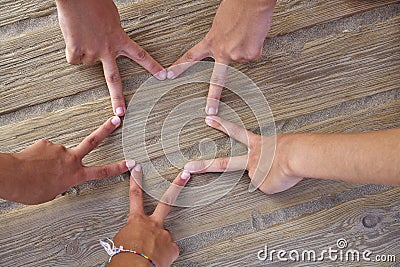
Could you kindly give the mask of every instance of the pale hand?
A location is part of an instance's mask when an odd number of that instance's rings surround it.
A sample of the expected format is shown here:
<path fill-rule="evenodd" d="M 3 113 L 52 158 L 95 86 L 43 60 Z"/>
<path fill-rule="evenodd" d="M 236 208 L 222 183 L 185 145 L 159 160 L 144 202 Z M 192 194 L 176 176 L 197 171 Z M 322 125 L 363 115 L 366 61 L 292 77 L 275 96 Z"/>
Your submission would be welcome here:
<path fill-rule="evenodd" d="M 128 57 L 139 64 L 160 80 L 166 79 L 166 72 L 162 66 L 156 61 L 142 48 L 137 43 L 130 39 L 121 26 L 118 10 L 112 0 L 56 0 L 60 26 L 66 43 L 66 54 L 67 62 L 71 64 L 77 64 L 92 65 L 98 60 L 102 62 L 103 66 L 104 74 L 111 98 L 114 114 L 122 117 L 126 111 L 121 79 L 116 61 L 116 57 L 123 56 Z"/>
<path fill-rule="evenodd" d="M 184 169 L 192 173 L 219 172 L 225 172 L 243 170 L 248 170 L 248 174 L 253 184 L 264 193 L 271 194 L 283 191 L 292 187 L 304 178 L 291 176 L 285 163 L 286 152 L 285 145 L 285 135 L 280 135 L 276 136 L 276 150 L 274 136 L 263 136 L 257 135 L 235 124 L 216 116 L 208 116 L 205 121 L 209 126 L 221 131 L 238 141 L 246 145 L 249 151 L 247 155 L 238 156 L 227 158 L 219 158 L 211 160 L 205 160 L 189 162 L 185 165 Z"/>
<path fill-rule="evenodd" d="M 269 31 L 271 25 L 273 12 L 276 0 L 223 0 L 220 5 L 217 11 L 211 28 L 203 40 L 198 43 L 168 68 L 168 78 L 175 78 L 195 63 L 207 57 L 213 57 L 216 63 L 211 78 L 209 91 L 207 100 L 206 113 L 209 115 L 216 115 L 218 111 L 219 102 L 221 94 L 227 75 L 227 65 L 233 62 L 245 63 L 249 61 L 257 60 L 261 56 L 263 43 Z"/>

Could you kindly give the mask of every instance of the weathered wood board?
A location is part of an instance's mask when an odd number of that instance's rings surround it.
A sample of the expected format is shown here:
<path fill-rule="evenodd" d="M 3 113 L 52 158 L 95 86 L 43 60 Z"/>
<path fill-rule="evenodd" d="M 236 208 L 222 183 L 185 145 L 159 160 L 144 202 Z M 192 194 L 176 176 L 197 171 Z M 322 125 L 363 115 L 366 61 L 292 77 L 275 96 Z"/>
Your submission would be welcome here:
<path fill-rule="evenodd" d="M 262 58 L 254 63 L 234 66 L 249 76 L 259 87 L 268 101 L 274 115 L 277 132 L 357 132 L 400 127 L 400 1 L 297 0 L 293 1 L 278 1 L 270 34 L 265 43 Z M 218 201 L 204 207 L 175 208 L 165 224 L 181 247 L 181 255 L 174 266 L 349 266 L 393 266 L 394 262 L 270 262 L 257 260 L 257 252 L 266 245 L 273 249 L 297 250 L 312 249 L 318 251 L 335 246 L 338 239 L 346 239 L 351 249 L 370 250 L 375 254 L 395 255 L 400 263 L 399 189 L 376 185 L 364 185 L 307 179 L 288 191 L 270 196 L 257 192 L 247 193 L 248 178 L 245 174 L 232 191 Z M 0 152 L 17 152 L 42 137 L 72 148 L 113 113 L 100 64 L 91 67 L 66 65 L 63 38 L 54 18 L 56 10 L 54 1 L 14 1 L 2 0 L 0 11 Z M 107 236 L 112 237 L 125 221 L 128 209 L 127 174 L 111 179 L 83 184 L 50 203 L 29 207 L 0 200 L 0 266 L 100 266 L 108 258 L 97 240 Z M 211 24 L 219 1 L 147 1 L 119 1 L 122 24 L 129 35 L 165 66 L 169 65 L 206 34 Z M 84 160 L 88 164 L 102 164 L 123 159 L 120 128 Z M 126 59 L 119 59 L 127 101 L 149 75 L 136 64 Z M 183 134 L 181 150 L 194 149 L 202 138 L 209 137 L 222 144 L 228 140 L 223 134 L 212 131 L 200 122 L 192 129 L 197 135 Z M 225 90 L 222 100 L 237 111 L 247 128 L 256 130 L 256 124 L 250 110 L 233 93 Z M 170 94 L 172 107 L 191 97 L 206 95 L 207 87 L 195 86 Z M 189 187 L 216 178 L 215 173 L 192 177 Z M 166 162 L 162 150 L 153 150 L 151 161 Z M 161 171 L 165 178 L 175 177 L 177 168 L 164 167 Z M 156 202 L 147 195 L 145 201 L 146 211 L 151 212 Z M 155 125 L 162 123 L 164 115 L 153 118 Z M 150 134 L 157 135 L 157 127 L 149 128 Z M 167 113 L 171 107 L 159 106 Z"/>

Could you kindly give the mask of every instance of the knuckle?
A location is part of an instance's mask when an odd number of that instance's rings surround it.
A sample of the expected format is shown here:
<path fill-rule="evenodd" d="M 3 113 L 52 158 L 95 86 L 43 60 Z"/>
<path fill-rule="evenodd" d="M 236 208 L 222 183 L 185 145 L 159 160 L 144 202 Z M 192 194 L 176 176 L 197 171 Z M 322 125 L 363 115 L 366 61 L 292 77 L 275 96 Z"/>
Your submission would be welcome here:
<path fill-rule="evenodd" d="M 120 95 L 113 95 L 111 98 L 113 103 L 118 103 L 116 102 L 120 103 L 118 102 L 124 102 L 124 97 Z"/>
<path fill-rule="evenodd" d="M 39 140 L 38 140 L 34 143 L 41 145 L 47 144 L 51 142 L 45 139 L 41 139 Z"/>
<path fill-rule="evenodd" d="M 230 55 L 231 60 L 237 62 L 242 61 L 243 58 L 240 52 L 233 51 Z"/>
<path fill-rule="evenodd" d="M 98 137 L 96 136 L 91 136 L 87 139 L 89 140 L 87 140 L 91 147 L 95 147 L 99 145 L 100 141 Z"/>
<path fill-rule="evenodd" d="M 81 54 L 81 50 L 79 46 L 75 45 L 71 45 L 73 46 L 70 46 L 67 48 L 68 52 L 69 55 L 74 56 L 79 56 Z"/>
<path fill-rule="evenodd" d="M 217 161 L 218 165 L 218 169 L 219 168 L 223 170 L 227 169 L 229 162 L 229 158 L 222 158 Z"/>
<path fill-rule="evenodd" d="M 175 256 L 178 257 L 180 253 L 180 250 L 178 245 L 174 242 L 173 242 L 171 246 L 175 253 Z"/>
<path fill-rule="evenodd" d="M 144 61 L 146 59 L 146 55 L 147 55 L 145 50 L 143 48 L 139 48 L 135 55 L 135 59 L 139 61 Z"/>
<path fill-rule="evenodd" d="M 67 54 L 66 59 L 67 63 L 73 65 L 77 65 L 79 64 L 78 60 L 73 58 L 72 56 L 68 55 Z"/>
<path fill-rule="evenodd" d="M 109 82 L 114 84 L 122 82 L 121 81 L 121 79 L 119 73 L 116 71 L 113 72 L 107 75 L 109 76 L 107 77 Z"/>
<path fill-rule="evenodd" d="M 110 177 L 111 175 L 110 171 L 109 169 L 105 167 L 101 167 L 99 170 L 99 177 Z"/>
<path fill-rule="evenodd" d="M 184 57 L 185 61 L 189 61 L 190 62 L 195 60 L 195 56 L 193 52 L 189 50 L 190 51 L 187 51 Z"/>
<path fill-rule="evenodd" d="M 135 187 L 130 189 L 130 193 L 132 197 L 140 197 L 142 196 L 142 192 L 141 188 L 137 186 L 138 187 Z"/>
<path fill-rule="evenodd" d="M 261 48 L 252 48 L 248 50 L 246 54 L 245 60 L 250 61 L 258 60 L 261 56 L 262 51 Z"/>

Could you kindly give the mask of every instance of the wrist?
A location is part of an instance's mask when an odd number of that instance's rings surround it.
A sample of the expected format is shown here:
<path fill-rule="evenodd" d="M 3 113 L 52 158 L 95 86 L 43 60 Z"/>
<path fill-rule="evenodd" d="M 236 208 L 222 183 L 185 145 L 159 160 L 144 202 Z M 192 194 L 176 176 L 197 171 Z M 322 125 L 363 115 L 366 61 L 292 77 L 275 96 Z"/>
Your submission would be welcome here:
<path fill-rule="evenodd" d="M 146 257 L 156 264 L 156 266 L 160 266 L 158 259 L 156 259 L 157 254 L 153 246 L 145 243 L 147 242 L 142 243 L 140 240 L 143 240 L 143 237 L 137 236 L 135 237 L 125 233 L 125 231 L 120 232 L 115 236 L 114 240 L 115 247 L 119 248 L 121 246 L 126 250 L 136 251 L 138 254 L 133 253 L 129 252 L 122 252 L 113 256 L 110 266 L 128 266 L 149 267 L 153 266 L 150 261 L 146 259 Z M 144 257 L 140 255 L 140 254 L 146 255 Z"/>
<path fill-rule="evenodd" d="M 297 153 L 295 148 L 298 137 L 298 134 L 285 134 L 277 136 L 277 142 L 276 146 L 275 157 L 280 168 L 285 176 L 290 177 L 295 177 L 299 176 L 297 172 Z"/>
<path fill-rule="evenodd" d="M 15 154 L 11 153 L 0 153 L 0 167 L 1 171 L 0 178 L 0 198 L 2 198 L 13 201 L 18 201 L 20 193 L 19 191 L 17 179 L 20 179 L 21 175 L 21 167 L 18 159 Z"/>
<path fill-rule="evenodd" d="M 131 253 L 127 252 L 123 252 L 113 256 L 111 261 L 109 265 L 107 266 L 114 267 L 121 266 L 128 267 L 126 266 L 145 267 L 151 267 L 152 265 L 149 261 L 141 256 Z M 156 262 L 156 266 L 160 266 L 157 264 Z M 123 247 L 127 250 L 128 248 Z"/>

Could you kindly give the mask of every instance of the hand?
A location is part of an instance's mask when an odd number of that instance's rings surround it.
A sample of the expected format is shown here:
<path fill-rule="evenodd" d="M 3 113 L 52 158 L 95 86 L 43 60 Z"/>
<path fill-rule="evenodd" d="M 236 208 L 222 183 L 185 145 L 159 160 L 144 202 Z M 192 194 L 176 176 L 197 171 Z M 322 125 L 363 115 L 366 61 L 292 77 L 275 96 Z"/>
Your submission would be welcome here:
<path fill-rule="evenodd" d="M 177 176 L 168 190 L 164 194 L 162 198 L 162 202 L 159 203 L 151 216 L 144 215 L 143 198 L 143 193 L 141 188 L 142 180 L 142 174 L 140 165 L 136 165 L 131 171 L 130 190 L 130 213 L 126 224 L 116 235 L 114 239 L 114 243 L 116 247 L 122 246 L 126 249 L 135 250 L 144 254 L 154 261 L 157 267 L 169 266 L 179 257 L 179 249 L 176 243 L 172 239 L 171 234 L 163 228 L 164 221 L 181 190 L 189 180 L 190 175 L 187 171 L 182 173 Z M 108 266 L 150 266 L 148 262 L 143 258 L 137 255 L 130 253 L 121 253 L 114 256 Z M 144 265 L 139 265 L 141 263 Z"/>
<path fill-rule="evenodd" d="M 250 178 L 255 186 L 265 193 L 271 194 L 287 190 L 302 180 L 303 177 L 292 176 L 287 164 L 286 163 L 287 153 L 286 155 L 285 135 L 277 136 L 276 145 L 276 151 L 275 146 L 274 137 L 263 136 L 257 135 L 244 129 L 237 125 L 216 116 L 208 116 L 205 121 L 210 126 L 225 133 L 236 140 L 244 144 L 248 147 L 249 151 L 247 155 L 238 156 L 229 158 L 220 158 L 212 160 L 205 160 L 189 162 L 185 165 L 184 169 L 192 173 L 218 172 L 222 172 L 242 170 L 246 169 Z"/>
<path fill-rule="evenodd" d="M 56 0 L 60 26 L 66 43 L 66 54 L 67 62 L 71 64 L 77 64 L 92 65 L 98 60 L 102 61 L 104 74 L 108 86 L 115 115 L 122 116 L 126 113 L 126 109 L 122 87 L 121 79 L 116 61 L 116 57 L 125 56 L 130 58 L 139 64 L 160 80 L 166 79 L 166 72 L 162 66 L 157 62 L 142 48 L 137 43 L 130 39 L 121 26 L 118 10 L 112 0 Z"/>
<path fill-rule="evenodd" d="M 243 63 L 257 59 L 261 56 L 263 44 L 271 25 L 272 16 L 276 0 L 251 0 L 247 1 L 239 0 L 223 0 L 220 5 L 217 11 L 211 28 L 205 38 L 187 52 L 168 69 L 168 78 L 175 78 L 196 62 L 208 57 L 214 57 L 216 63 L 211 78 L 206 109 L 206 113 L 210 115 L 216 115 L 218 112 L 219 100 L 225 82 L 227 70 L 227 65 L 233 62 Z"/>
<path fill-rule="evenodd" d="M 120 123 L 119 117 L 113 117 L 107 121 L 99 128 L 87 137 L 76 147 L 72 149 L 68 149 L 61 145 L 57 145 L 45 140 L 41 140 L 18 153 L 13 155 L 18 167 L 15 171 L 16 177 L 7 177 L 3 190 L 8 190 L 2 193 L 6 199 L 26 204 L 37 204 L 52 200 L 59 194 L 63 193 L 69 188 L 89 180 L 93 180 L 99 178 L 107 178 L 128 171 L 128 166 L 135 163 L 122 161 L 118 163 L 100 166 L 86 167 L 82 164 L 82 159 L 110 134 L 117 128 Z"/>

